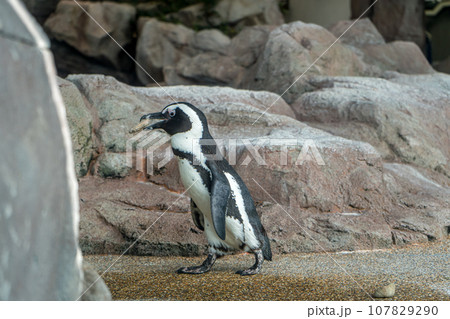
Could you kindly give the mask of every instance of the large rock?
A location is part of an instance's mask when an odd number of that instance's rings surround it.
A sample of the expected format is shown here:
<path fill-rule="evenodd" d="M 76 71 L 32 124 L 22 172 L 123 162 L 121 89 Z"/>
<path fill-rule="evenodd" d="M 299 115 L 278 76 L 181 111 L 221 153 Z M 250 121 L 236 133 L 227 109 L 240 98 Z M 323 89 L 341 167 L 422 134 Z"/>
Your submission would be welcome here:
<path fill-rule="evenodd" d="M 386 44 L 382 36 L 373 24 L 368 17 L 357 21 L 340 21 L 328 29 L 337 37 L 343 36 L 340 39 L 343 43 L 349 45 L 361 58 L 365 63 L 375 66 L 384 71 L 389 70 L 409 74 L 418 74 L 433 73 L 434 71 L 422 52 L 414 42 L 398 41 L 387 43 Z"/>
<path fill-rule="evenodd" d="M 226 54 L 231 41 L 230 38 L 218 30 L 214 29 L 208 30 L 203 30 L 196 33 L 193 39 L 193 44 L 192 42 L 193 47 L 199 50 L 217 52 L 217 53 Z"/>
<path fill-rule="evenodd" d="M 99 274 L 95 271 L 94 267 L 87 263 L 83 261 L 83 290 L 84 294 L 80 298 L 81 301 L 111 301 L 112 297 L 110 292 L 103 280 L 99 280 Z"/>
<path fill-rule="evenodd" d="M 377 28 L 387 41 L 393 41 L 398 40 L 415 42 L 419 47 L 423 49 L 425 45 L 424 6 L 425 1 L 419 0 L 386 0 L 375 3 L 365 16 L 371 18 Z M 358 18 L 365 10 L 374 3 L 370 0 L 351 0 L 352 19 Z"/>
<path fill-rule="evenodd" d="M 247 25 L 263 24 L 272 25 L 281 25 L 284 21 L 283 17 L 279 9 L 278 1 L 272 0 L 262 0 L 258 1 L 246 0 L 220 0 L 214 8 L 214 12 L 218 15 L 215 18 L 211 19 L 212 23 L 216 25 L 227 23 L 235 24 L 240 23 Z"/>
<path fill-rule="evenodd" d="M 19 1 L 0 1 L 0 64 L 2 71 L 0 82 L 0 102 L 2 106 L 2 115 L 0 119 L 0 133 L 2 137 L 0 148 L 1 157 L 0 169 L 0 300 L 76 300 L 81 294 L 82 282 L 81 255 L 78 245 L 78 223 L 79 219 L 77 191 L 78 185 L 75 177 L 69 129 L 65 116 L 66 114 L 58 88 L 48 40 L 43 34 L 40 28 Z"/>
<path fill-rule="evenodd" d="M 186 87 L 138 88 L 120 84 L 111 77 L 76 75 L 68 77 L 98 112 L 100 119 L 109 119 L 116 137 L 116 144 L 104 148 L 105 154 L 116 153 L 129 165 L 127 155 L 131 155 L 133 167 L 122 179 L 102 179 L 98 176 L 80 179 L 80 193 L 82 198 L 81 243 L 84 253 L 121 253 L 163 255 L 195 255 L 204 253 L 205 243 L 204 235 L 196 229 L 191 220 L 188 200 L 180 181 L 176 160 L 172 158 L 167 137 L 157 132 L 133 136 L 126 132 L 137 123 L 142 114 L 159 110 L 166 104 L 179 100 L 192 102 L 204 111 L 209 121 L 211 133 L 221 145 L 223 152 L 246 182 L 257 204 L 259 213 L 271 239 L 274 253 L 331 251 L 382 248 L 445 238 L 449 220 L 447 189 L 427 177 L 428 171 L 420 173 L 410 166 L 385 166 L 379 153 L 369 144 L 341 138 L 311 127 L 292 118 L 285 103 L 281 99 L 269 110 L 278 114 L 264 112 L 279 96 L 265 92 L 255 92 L 213 87 Z M 151 151 L 147 160 L 141 161 L 135 148 Z M 440 193 L 436 195 L 433 188 L 426 185 L 435 184 Z M 419 176 L 428 182 L 423 185 L 417 182 Z M 120 164 L 114 169 L 119 177 Z M 104 143 L 111 141 L 100 136 Z M 420 207 L 420 201 L 428 204 Z M 128 116 L 121 117 L 124 111 Z"/>
<path fill-rule="evenodd" d="M 269 34 L 274 28 L 273 26 L 257 26 L 253 27 L 248 27 L 242 30 L 239 34 L 232 38 L 229 50 L 229 54 L 234 58 L 236 63 L 241 66 L 246 68 L 250 67 L 255 64 L 259 56 L 263 50 L 265 44 L 268 38 Z"/>
<path fill-rule="evenodd" d="M 424 1 L 420 0 L 388 0 L 386 1 L 381 1 L 375 5 L 371 19 L 387 41 L 393 41 L 397 40 L 414 42 L 421 48 L 425 48 L 425 28 Z"/>
<path fill-rule="evenodd" d="M 309 76 L 318 75 L 357 75 L 370 74 L 371 70 L 366 66 L 353 50 L 336 41 L 336 37 L 325 29 L 317 25 L 303 23 L 299 21 L 280 26 L 271 32 L 265 45 L 263 53 L 259 56 L 256 72 L 254 78 L 248 80 L 248 87 L 254 89 L 265 89 L 280 94 L 288 90 L 283 96 L 288 103 L 292 102 L 299 96 L 311 88 L 306 80 Z"/>
<path fill-rule="evenodd" d="M 363 47 L 367 45 L 378 45 L 385 44 L 384 38 L 373 24 L 369 18 L 363 18 L 356 21 L 352 20 L 346 20 L 340 21 L 334 24 L 328 28 L 330 32 L 340 39 L 344 44 L 350 45 L 356 47 Z"/>
<path fill-rule="evenodd" d="M 327 77 L 311 80 L 311 85 L 315 87 L 316 91 L 303 94 L 292 106 L 298 119 L 309 123 L 315 126 L 344 137 L 368 142 L 375 146 L 387 160 L 398 160 L 434 170 L 450 177 L 450 135 L 447 127 L 450 120 L 450 97 L 448 89 L 450 81 L 450 76 L 442 74 L 415 76 L 397 75 L 393 74 L 391 80 L 368 78 L 346 77 Z"/>
<path fill-rule="evenodd" d="M 216 85 L 224 86 L 239 87 L 243 77 L 245 69 L 236 64 L 231 57 L 212 52 L 208 52 L 199 54 L 191 58 L 184 58 L 176 67 L 176 76 L 170 73 L 174 71 L 173 69 L 166 69 L 165 77 L 168 82 L 173 85 L 193 84 Z"/>
<path fill-rule="evenodd" d="M 160 110 L 163 106 L 172 102 L 172 98 L 178 100 L 188 100 L 195 104 L 213 103 L 218 105 L 239 104 L 248 104 L 263 110 L 270 108 L 269 112 L 295 117 L 294 113 L 289 106 L 275 94 L 268 92 L 253 92 L 228 88 L 189 86 L 185 87 L 181 86 L 160 88 L 148 88 L 149 97 L 147 91 L 141 92 L 139 88 L 135 88 L 121 83 L 111 77 L 100 76 L 72 75 L 65 80 L 61 80 L 62 95 L 68 110 L 68 116 L 72 132 L 73 143 L 81 147 L 75 147 L 75 166 L 80 176 L 86 175 L 86 168 L 92 167 L 94 172 L 103 177 L 126 177 L 129 173 L 129 169 L 126 164 L 127 141 L 133 137 L 127 132 L 136 125 L 136 121 L 149 107 L 154 111 Z M 88 109 L 91 113 L 79 118 L 75 115 Z"/>
<path fill-rule="evenodd" d="M 160 82 L 162 81 L 169 85 L 190 85 L 195 84 L 216 85 L 246 88 L 247 78 L 253 79 L 252 75 L 255 63 L 263 49 L 269 33 L 275 27 L 267 26 L 260 26 L 246 27 L 238 35 L 231 39 L 220 31 L 215 29 L 204 30 L 197 32 L 184 26 L 159 21 L 155 19 L 144 18 L 139 20 L 139 33 L 136 57 L 138 63 L 136 70 L 139 80 L 145 85 L 154 85 L 155 81 Z"/>
<path fill-rule="evenodd" d="M 140 19 L 139 24 L 139 35 L 136 50 L 136 59 L 139 65 L 136 65 L 136 72 L 140 81 L 144 84 L 163 81 L 164 80 L 163 71 L 165 67 L 173 67 L 179 62 L 181 58 L 193 55 L 190 45 L 195 33 L 194 31 L 184 26 L 169 23 L 161 22 L 155 19 Z"/>
<path fill-rule="evenodd" d="M 158 255 L 197 255 L 202 253 L 205 242 L 204 236 L 198 231 L 192 231 L 196 227 L 191 224 L 187 214 L 190 206 L 188 197 L 171 192 L 163 187 L 148 183 L 121 180 L 103 179 L 92 177 L 81 179 L 80 186 L 81 207 L 80 244 L 85 254 L 99 253 L 120 254 L 130 248 L 126 253 L 141 255 L 147 254 Z M 137 241 L 133 247 L 129 246 Z"/>
<path fill-rule="evenodd" d="M 128 4 L 124 4 L 108 2 L 78 2 L 82 8 L 76 3 L 72 1 L 64 0 L 58 3 L 55 13 L 50 16 L 45 23 L 45 28 L 50 37 L 65 42 L 80 52 L 87 56 L 106 60 L 117 69 L 122 69 L 127 68 L 130 64 L 130 59 L 124 55 L 121 47 L 127 48 L 128 45 L 132 43 L 132 26 L 136 20 L 136 9 L 132 6 Z M 82 10 L 84 9 L 91 16 L 89 16 Z M 112 40 L 109 35 L 115 39 Z"/>
<path fill-rule="evenodd" d="M 406 212 L 399 209 L 394 209 L 386 217 L 392 228 L 392 233 L 393 243 L 399 245 L 412 242 L 420 242 L 433 241 L 442 237 L 448 235 L 450 228 L 450 207 L 449 203 L 450 193 L 450 189 L 448 185 L 444 186 L 427 177 L 413 167 L 406 165 L 394 163 L 386 163 L 384 166 L 384 174 L 383 178 L 389 192 L 394 199 Z"/>
<path fill-rule="evenodd" d="M 71 75 L 65 79 L 74 83 L 89 104 L 89 108 L 93 111 L 94 117 L 98 118 L 98 126 L 95 130 L 100 143 L 99 152 L 103 153 L 105 151 L 121 153 L 119 152 L 125 152 L 128 130 L 135 125 L 135 120 L 131 114 L 144 110 L 145 101 L 139 99 L 134 95 L 129 86 L 121 83 L 111 77 L 100 76 L 96 75 L 89 76 L 83 75 Z M 70 104 L 71 97 L 62 93 L 66 104 Z"/>
<path fill-rule="evenodd" d="M 246 28 L 230 40 L 226 35 L 215 29 L 197 32 L 184 26 L 159 21 L 155 19 L 144 18 L 139 21 L 139 34 L 137 48 L 137 62 L 136 71 L 141 82 L 147 85 L 155 85 L 154 81 L 172 85 L 216 85 L 247 89 L 268 90 L 283 95 L 287 102 L 291 103 L 302 94 L 313 89 L 309 84 L 308 77 L 320 75 L 341 76 L 381 76 L 387 71 L 395 71 L 408 74 L 418 74 L 435 73 L 418 47 L 414 43 L 398 41 L 387 43 L 369 19 L 363 19 L 352 25 L 354 21 L 342 21 L 331 27 L 329 31 L 317 25 L 295 22 L 277 27 L 271 26 L 255 26 Z"/>
<path fill-rule="evenodd" d="M 58 85 L 65 102 L 67 118 L 71 134 L 72 143 L 76 174 L 80 177 L 86 175 L 88 171 L 90 162 L 94 155 L 93 118 L 83 98 L 83 97 L 74 84 L 68 81 L 58 78 Z"/>

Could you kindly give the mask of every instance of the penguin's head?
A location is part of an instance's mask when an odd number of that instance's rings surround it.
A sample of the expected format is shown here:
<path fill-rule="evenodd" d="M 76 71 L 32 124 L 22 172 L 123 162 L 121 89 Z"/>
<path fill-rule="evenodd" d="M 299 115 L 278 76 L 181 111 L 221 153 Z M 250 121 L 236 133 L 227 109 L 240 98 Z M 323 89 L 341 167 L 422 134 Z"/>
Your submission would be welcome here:
<path fill-rule="evenodd" d="M 163 130 L 172 136 L 179 133 L 187 133 L 193 137 L 200 138 L 202 137 L 204 132 L 208 130 L 206 117 L 200 110 L 191 104 L 186 102 L 178 102 L 167 105 L 161 112 L 147 114 L 141 117 L 140 121 L 155 119 L 159 119 L 163 120 L 144 127 L 144 130 L 162 129 Z"/>

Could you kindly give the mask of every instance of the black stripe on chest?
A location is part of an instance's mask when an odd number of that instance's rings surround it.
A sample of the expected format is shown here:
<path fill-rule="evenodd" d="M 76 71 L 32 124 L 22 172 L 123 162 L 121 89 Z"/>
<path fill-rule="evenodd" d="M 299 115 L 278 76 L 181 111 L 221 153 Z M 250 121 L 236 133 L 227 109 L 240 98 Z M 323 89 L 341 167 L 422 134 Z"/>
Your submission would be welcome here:
<path fill-rule="evenodd" d="M 189 163 L 199 174 L 203 182 L 207 188 L 210 193 L 211 191 L 211 176 L 209 171 L 205 169 L 202 165 L 196 164 L 194 166 L 194 158 L 193 154 L 178 150 L 174 148 L 173 147 L 173 152 L 175 156 L 180 157 L 178 158 L 186 159 Z M 201 161 L 197 160 L 195 161 L 198 163 Z"/>

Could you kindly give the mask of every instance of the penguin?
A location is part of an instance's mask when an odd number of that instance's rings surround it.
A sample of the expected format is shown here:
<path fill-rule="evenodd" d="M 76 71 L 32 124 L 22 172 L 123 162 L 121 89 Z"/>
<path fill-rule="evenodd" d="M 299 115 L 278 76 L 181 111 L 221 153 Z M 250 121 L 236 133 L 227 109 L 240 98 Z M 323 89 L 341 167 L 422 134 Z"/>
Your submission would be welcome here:
<path fill-rule="evenodd" d="M 254 202 L 248 189 L 241 178 L 218 150 L 217 145 L 209 131 L 206 117 L 203 112 L 193 105 L 186 102 L 178 102 L 167 105 L 161 112 L 147 114 L 141 117 L 140 122 L 156 119 L 163 120 L 143 127 L 144 130 L 161 129 L 171 136 L 171 144 L 173 152 L 177 159 L 182 182 L 191 198 L 191 213 L 193 221 L 196 227 L 205 233 L 208 243 L 208 255 L 206 259 L 201 265 L 192 267 L 182 267 L 176 272 L 184 274 L 201 274 L 209 271 L 218 257 L 230 252 L 238 250 L 253 253 L 255 257 L 255 264 L 247 269 L 235 273 L 242 275 L 253 275 L 260 272 L 264 260 L 272 261 L 272 256 L 269 239 L 257 213 Z"/>

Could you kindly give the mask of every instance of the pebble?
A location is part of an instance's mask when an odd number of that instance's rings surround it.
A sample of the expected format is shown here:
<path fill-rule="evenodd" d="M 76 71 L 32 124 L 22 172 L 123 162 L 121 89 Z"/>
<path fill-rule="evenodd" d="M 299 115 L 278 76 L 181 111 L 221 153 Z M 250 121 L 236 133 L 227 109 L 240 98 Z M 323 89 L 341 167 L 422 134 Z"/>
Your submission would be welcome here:
<path fill-rule="evenodd" d="M 387 285 L 379 288 L 378 288 L 373 295 L 373 297 L 378 298 L 390 298 L 394 296 L 395 294 L 395 287 L 396 287 L 394 283 L 391 283 Z"/>
<path fill-rule="evenodd" d="M 129 133 L 137 133 L 144 129 L 144 127 L 148 126 L 151 122 L 151 120 L 147 119 L 145 119 L 143 120 L 133 128 L 129 130 Z"/>

